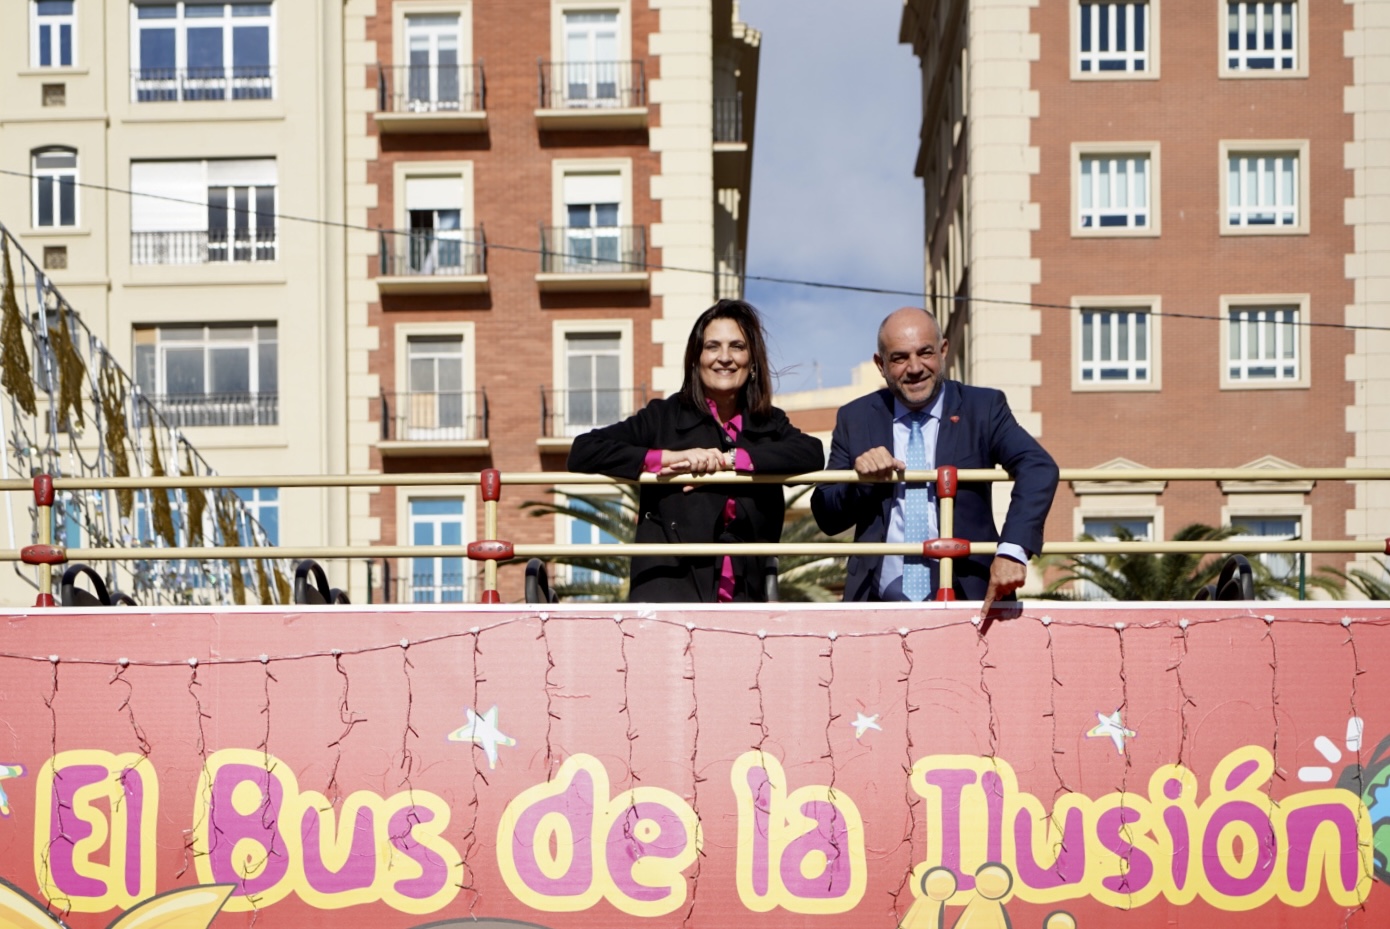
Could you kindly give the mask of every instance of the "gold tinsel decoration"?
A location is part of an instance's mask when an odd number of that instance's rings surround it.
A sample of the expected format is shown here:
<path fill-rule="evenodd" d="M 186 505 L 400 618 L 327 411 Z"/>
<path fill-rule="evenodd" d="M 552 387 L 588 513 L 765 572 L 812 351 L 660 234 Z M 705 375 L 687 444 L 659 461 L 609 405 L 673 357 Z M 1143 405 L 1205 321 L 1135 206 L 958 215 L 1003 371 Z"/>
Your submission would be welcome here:
<path fill-rule="evenodd" d="M 214 496 L 216 521 L 221 538 L 221 547 L 233 547 L 239 545 L 237 498 L 235 494 L 226 490 L 220 490 Z M 227 559 L 232 586 L 233 602 L 238 605 L 246 605 L 246 585 L 242 570 L 242 563 L 240 559 Z"/>
<path fill-rule="evenodd" d="M 279 595 L 279 603 L 284 604 L 288 604 L 292 602 L 293 595 L 290 580 L 278 565 L 274 571 L 274 577 L 277 591 Z"/>
<path fill-rule="evenodd" d="M 0 233 L 0 248 L 3 252 L 4 281 L 0 294 L 0 385 L 13 397 L 20 408 L 30 415 L 36 415 L 37 411 L 33 379 L 28 352 L 23 339 L 24 325 L 17 302 L 7 237 Z"/>
<path fill-rule="evenodd" d="M 188 532 L 188 546 L 193 547 L 200 547 L 204 544 L 203 525 L 206 509 L 206 496 L 201 488 L 190 487 L 185 489 L 185 496 L 187 504 Z M 182 472 L 183 476 L 196 476 L 192 455 L 191 447 L 185 445 L 185 464 Z"/>
<path fill-rule="evenodd" d="M 172 516 L 168 490 L 161 488 L 154 488 L 150 490 L 153 527 L 156 533 L 165 540 L 169 547 L 178 547 L 177 535 Z M 157 478 L 166 476 L 160 453 L 155 421 L 152 417 L 150 425 L 150 440 L 151 448 L 150 463 L 151 475 Z"/>
<path fill-rule="evenodd" d="M 105 425 L 104 438 L 107 452 L 110 457 L 112 475 L 116 477 L 130 477 L 130 470 L 127 449 L 129 437 L 126 421 L 125 406 L 126 395 L 119 370 L 111 359 L 104 357 L 99 381 L 100 387 L 100 401 Z M 133 511 L 133 490 L 126 488 L 116 490 L 120 518 L 130 519 Z"/>
<path fill-rule="evenodd" d="M 73 421 L 67 414 L 70 409 L 75 412 L 75 420 L 79 428 L 85 428 L 83 389 L 87 374 L 86 367 L 75 347 L 67 321 L 68 312 L 60 302 L 56 309 L 59 320 L 59 329 L 53 349 L 59 376 L 58 419 L 70 426 Z"/>

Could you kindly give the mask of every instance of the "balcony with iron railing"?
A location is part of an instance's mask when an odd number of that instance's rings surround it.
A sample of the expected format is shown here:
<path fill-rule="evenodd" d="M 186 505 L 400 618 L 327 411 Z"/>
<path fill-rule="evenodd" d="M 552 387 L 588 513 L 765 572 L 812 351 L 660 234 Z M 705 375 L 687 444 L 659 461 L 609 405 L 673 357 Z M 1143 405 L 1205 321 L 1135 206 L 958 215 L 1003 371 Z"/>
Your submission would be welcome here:
<path fill-rule="evenodd" d="M 168 425 L 175 428 L 245 426 L 272 426 L 278 424 L 278 393 L 229 392 L 225 393 L 195 393 L 143 394 Z M 145 406 L 137 404 L 134 408 L 136 425 L 145 426 Z"/>
<path fill-rule="evenodd" d="M 539 106 L 535 114 L 539 128 L 549 130 L 640 129 L 647 127 L 648 111 L 644 63 L 640 61 L 595 61 L 555 62 L 539 61 Z"/>
<path fill-rule="evenodd" d="M 402 230 L 382 231 L 379 235 L 379 264 L 376 282 L 381 293 L 398 294 L 431 293 L 481 293 L 488 289 L 486 240 L 483 228 L 479 226 L 471 229 L 449 230 Z"/>
<path fill-rule="evenodd" d="M 740 92 L 731 97 L 717 97 L 714 101 L 714 131 L 713 142 L 718 143 L 746 143 L 743 131 L 743 94 Z"/>
<path fill-rule="evenodd" d="M 131 232 L 131 264 L 136 265 L 196 265 L 213 263 L 274 261 L 277 257 L 277 229 L 272 228 L 244 230 L 171 231 Z"/>
<path fill-rule="evenodd" d="M 415 391 L 381 392 L 380 399 L 381 438 L 378 448 L 383 456 L 435 456 L 473 454 L 486 454 L 489 450 L 489 409 L 486 391 Z"/>
<path fill-rule="evenodd" d="M 271 66 L 247 66 L 180 68 L 144 67 L 131 70 L 131 100 L 138 103 L 149 102 L 249 100 L 273 100 L 275 88 L 275 70 Z"/>
<path fill-rule="evenodd" d="M 743 252 L 736 248 L 728 248 L 723 257 L 718 260 L 716 278 L 716 299 L 743 299 L 745 270 Z"/>
<path fill-rule="evenodd" d="M 376 122 L 380 133 L 403 134 L 437 132 L 470 133 L 486 131 L 486 83 L 482 63 L 468 65 L 407 65 L 395 66 L 377 65 L 378 108 Z"/>
<path fill-rule="evenodd" d="M 647 385 L 643 384 L 635 388 L 603 388 L 569 389 L 541 388 L 541 436 L 537 444 L 543 448 L 566 449 L 575 437 L 593 429 L 618 422 L 645 406 L 649 398 Z"/>
<path fill-rule="evenodd" d="M 541 267 L 536 281 L 542 291 L 617 291 L 646 290 L 648 283 L 645 226 L 574 226 L 540 227 L 541 247 Z"/>

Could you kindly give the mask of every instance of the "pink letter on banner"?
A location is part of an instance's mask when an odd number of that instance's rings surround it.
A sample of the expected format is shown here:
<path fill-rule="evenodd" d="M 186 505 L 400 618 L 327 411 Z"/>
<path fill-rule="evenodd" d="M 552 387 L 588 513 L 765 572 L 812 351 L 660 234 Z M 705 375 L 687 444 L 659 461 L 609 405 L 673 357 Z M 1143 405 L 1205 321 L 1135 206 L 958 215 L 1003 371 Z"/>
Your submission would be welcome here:
<path fill-rule="evenodd" d="M 306 809 L 301 820 L 301 834 L 304 859 L 303 868 L 306 881 L 313 890 L 323 894 L 332 894 L 368 888 L 373 885 L 377 866 L 374 844 L 374 813 L 369 807 L 360 807 L 354 818 L 351 846 L 345 861 L 338 871 L 330 871 L 324 863 L 321 851 L 320 833 L 325 820 L 332 821 L 332 816 L 324 816 L 314 809 Z"/>
<path fill-rule="evenodd" d="M 234 895 L 253 895 L 274 886 L 285 876 L 290 862 L 277 828 L 279 816 L 283 806 L 283 790 L 279 780 L 264 768 L 246 764 L 228 763 L 218 768 L 214 777 L 209 814 L 209 863 L 216 882 L 238 885 Z M 244 781 L 260 787 L 263 803 L 246 816 L 237 812 L 232 801 L 233 792 Z M 266 849 L 264 862 L 235 862 L 231 859 L 236 846 L 242 839 L 251 839 Z M 243 880 L 242 875 L 251 866 L 259 866 L 258 874 Z M 268 791 L 268 808 L 264 803 Z"/>
<path fill-rule="evenodd" d="M 439 892 L 447 883 L 449 875 L 449 866 L 436 852 L 414 838 L 413 830 L 416 825 L 424 825 L 434 820 L 435 813 L 423 806 L 409 806 L 396 811 L 389 820 L 388 827 L 391 844 L 421 867 L 422 873 L 419 877 L 397 883 L 394 888 L 403 896 L 415 899 L 425 899 Z"/>
<path fill-rule="evenodd" d="M 618 889 L 630 899 L 646 902 L 660 900 L 670 896 L 670 887 L 651 887 L 638 883 L 632 876 L 632 870 L 637 861 L 644 857 L 676 858 L 687 848 L 689 838 L 678 814 L 663 804 L 647 801 L 634 804 L 616 819 L 609 831 L 606 846 L 606 863 L 611 878 Z M 643 841 L 634 834 L 637 823 L 645 820 L 655 823 L 659 831 L 650 841 Z"/>
<path fill-rule="evenodd" d="M 93 834 L 93 827 L 74 813 L 74 798 L 82 788 L 103 782 L 110 774 L 106 767 L 97 765 L 71 765 L 54 772 L 53 795 L 49 830 L 49 868 L 54 886 L 64 893 L 80 897 L 100 897 L 106 894 L 107 887 L 104 881 L 79 874 L 74 859 L 74 850 L 77 843 Z"/>
<path fill-rule="evenodd" d="M 851 885 L 851 866 L 849 833 L 845 817 L 834 804 L 822 800 L 802 803 L 800 813 L 816 821 L 816 825 L 802 835 L 790 841 L 784 850 L 780 864 L 780 875 L 783 884 L 792 895 L 805 899 L 838 898 L 848 892 Z M 826 859 L 824 871 L 809 878 L 803 875 L 801 865 L 806 856 L 815 851 L 822 852 Z"/>
<path fill-rule="evenodd" d="M 580 768 L 564 792 L 531 804 L 518 816 L 512 838 L 512 855 L 517 874 L 529 889 L 544 896 L 565 897 L 582 895 L 591 887 L 593 878 L 592 837 L 594 810 L 594 786 L 591 774 Z M 549 813 L 559 813 L 569 824 L 573 856 L 568 870 L 558 878 L 549 878 L 542 871 L 536 856 L 538 849 L 532 844 L 542 820 Z"/>

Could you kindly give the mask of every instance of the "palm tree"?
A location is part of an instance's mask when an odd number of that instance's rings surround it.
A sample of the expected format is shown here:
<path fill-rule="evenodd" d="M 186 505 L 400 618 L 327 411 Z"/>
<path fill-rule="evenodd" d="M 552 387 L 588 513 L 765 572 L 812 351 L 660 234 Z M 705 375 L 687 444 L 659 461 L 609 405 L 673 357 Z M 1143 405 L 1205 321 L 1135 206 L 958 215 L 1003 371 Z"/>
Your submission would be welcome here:
<path fill-rule="evenodd" d="M 619 485 L 619 495 L 551 492 L 558 497 L 553 501 L 524 501 L 520 507 L 535 517 L 561 515 L 590 525 L 619 543 L 633 542 L 638 512 L 638 488 L 633 485 Z M 794 602 L 824 602 L 836 599 L 836 593 L 845 583 L 845 559 L 819 556 L 784 556 L 779 559 L 778 572 L 779 600 Z M 626 600 L 630 571 L 630 558 L 573 554 L 553 557 L 550 562 L 587 570 L 587 579 L 552 586 L 561 599 L 583 599 L 600 602 L 615 602 Z M 820 532 L 811 514 L 804 514 L 784 527 L 782 540 L 786 542 L 819 542 L 832 540 Z M 806 486 L 788 500 L 790 506 L 812 489 Z"/>
<path fill-rule="evenodd" d="M 1390 600 L 1390 563 L 1378 561 L 1381 571 L 1378 575 L 1363 568 L 1354 568 L 1349 572 L 1325 566 L 1318 569 L 1320 576 L 1308 579 L 1311 583 L 1339 600 L 1346 595 L 1348 585 L 1353 588 L 1369 600 Z"/>
<path fill-rule="evenodd" d="M 1218 578 L 1225 560 L 1224 556 L 1195 553 L 1147 554 L 1113 551 L 1100 555 L 1075 555 L 1060 559 L 1045 559 L 1044 567 L 1059 567 L 1064 573 L 1047 584 L 1045 595 L 1061 599 L 1111 599 L 1120 601 L 1191 600 L 1206 586 Z M 1262 562 L 1257 559 L 1251 562 L 1257 600 L 1296 593 L 1291 586 L 1274 578 Z M 1215 527 L 1195 523 L 1184 527 L 1174 536 L 1174 541 L 1222 541 L 1242 532 L 1239 526 Z M 1088 583 L 1100 591 L 1101 597 L 1089 597 L 1061 589 L 1076 582 Z M 1117 527 L 1116 535 L 1119 542 L 1135 541 L 1135 537 L 1122 527 Z M 1094 537 L 1083 534 L 1079 541 L 1095 541 Z"/>

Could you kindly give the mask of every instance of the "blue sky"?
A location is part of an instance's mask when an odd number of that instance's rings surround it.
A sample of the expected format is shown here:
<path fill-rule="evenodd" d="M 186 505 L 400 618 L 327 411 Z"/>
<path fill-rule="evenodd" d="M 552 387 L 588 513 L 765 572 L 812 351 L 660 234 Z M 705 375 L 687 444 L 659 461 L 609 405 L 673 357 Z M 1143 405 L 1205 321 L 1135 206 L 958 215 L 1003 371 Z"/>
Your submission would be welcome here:
<path fill-rule="evenodd" d="M 902 0 L 741 0 L 742 19 L 762 33 L 747 269 L 748 274 L 920 291 L 923 283 L 923 195 L 921 181 L 913 175 L 920 119 L 920 70 L 909 46 L 897 43 Z M 769 323 L 774 365 L 784 370 L 779 391 L 816 387 L 816 361 L 822 386 L 846 384 L 853 365 L 871 358 L 877 324 L 892 309 L 919 299 L 748 281 L 745 297 L 761 309 Z"/>

